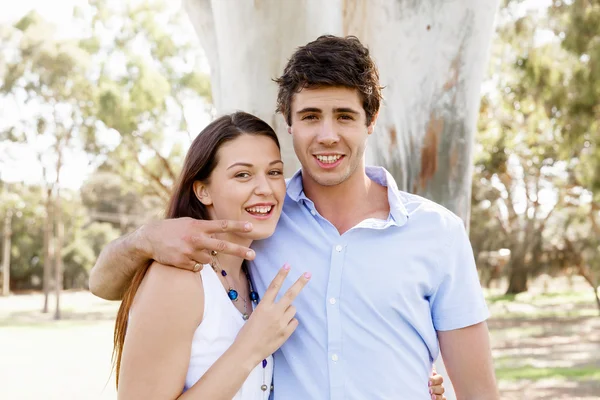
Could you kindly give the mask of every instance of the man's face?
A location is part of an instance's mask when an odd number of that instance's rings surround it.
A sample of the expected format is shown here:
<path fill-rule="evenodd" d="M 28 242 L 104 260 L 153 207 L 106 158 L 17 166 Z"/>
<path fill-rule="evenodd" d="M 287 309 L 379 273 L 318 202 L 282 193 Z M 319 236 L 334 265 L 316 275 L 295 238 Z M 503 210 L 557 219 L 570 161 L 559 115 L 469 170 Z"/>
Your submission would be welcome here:
<path fill-rule="evenodd" d="M 368 136 L 372 133 L 376 118 L 367 126 L 365 113 L 358 92 L 354 89 L 343 87 L 321 87 L 319 88 L 305 88 L 293 96 L 291 108 L 291 118 L 292 124 L 288 131 L 292 134 L 294 150 L 301 163 L 305 179 L 309 179 L 322 186 L 332 186 L 340 184 L 352 176 L 362 164 Z"/>

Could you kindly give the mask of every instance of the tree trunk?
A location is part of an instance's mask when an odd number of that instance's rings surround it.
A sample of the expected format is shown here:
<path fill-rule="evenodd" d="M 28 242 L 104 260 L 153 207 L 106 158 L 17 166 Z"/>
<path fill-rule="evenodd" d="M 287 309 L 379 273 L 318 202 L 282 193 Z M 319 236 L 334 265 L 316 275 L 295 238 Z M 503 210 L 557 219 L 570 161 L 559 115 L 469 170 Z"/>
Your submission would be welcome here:
<path fill-rule="evenodd" d="M 54 200 L 54 213 L 56 234 L 54 251 L 55 261 L 55 289 L 56 303 L 54 319 L 61 320 L 60 297 L 63 285 L 63 258 L 62 253 L 64 237 L 64 228 L 62 212 L 62 203 L 60 185 L 60 175 L 62 167 L 62 160 L 64 148 L 67 146 L 72 132 L 69 132 L 67 136 L 58 140 L 56 144 L 56 150 L 58 157 L 56 167 L 56 179 L 54 185 L 56 196 Z"/>
<path fill-rule="evenodd" d="M 579 273 L 586 281 L 590 286 L 594 293 L 595 300 L 598 308 L 598 312 L 600 313 L 600 298 L 598 294 L 598 289 L 600 285 L 597 285 L 592 275 L 590 268 L 584 264 L 581 258 L 577 264 L 577 269 Z"/>
<path fill-rule="evenodd" d="M 394 175 L 400 189 L 419 194 L 443 205 L 458 215 L 469 225 L 472 176 L 472 156 L 480 99 L 480 89 L 487 61 L 498 1 L 459 0 L 443 1 L 381 1 L 374 7 L 366 0 L 346 0 L 347 14 L 344 34 L 356 34 L 369 45 L 379 68 L 384 91 L 384 101 L 376 131 L 370 140 L 367 162 L 384 166 Z"/>
<path fill-rule="evenodd" d="M 528 290 L 528 274 L 527 270 L 522 268 L 520 268 L 511 270 L 509 281 L 509 286 L 505 294 L 517 294 L 525 292 Z"/>
<path fill-rule="evenodd" d="M 528 290 L 528 281 L 529 271 L 525 263 L 525 254 L 519 255 L 517 253 L 514 259 L 509 262 L 509 285 L 506 294 L 517 294 L 525 292 Z"/>
<path fill-rule="evenodd" d="M 600 287 L 600 286 L 596 287 L 592 287 L 592 289 L 593 289 L 596 302 L 598 308 L 599 316 L 600 314 L 600 296 L 598 295 L 598 291 Z"/>
<path fill-rule="evenodd" d="M 2 267 L 2 275 L 3 279 L 2 292 L 2 296 L 8 296 L 10 293 L 10 269 L 11 247 L 11 240 L 12 232 L 11 228 L 12 216 L 13 212 L 10 209 L 6 211 L 4 223 L 3 234 L 3 244 Z"/>
<path fill-rule="evenodd" d="M 62 251 L 64 236 L 64 225 L 62 219 L 61 198 L 60 189 L 57 184 L 56 192 L 55 207 L 54 211 L 56 227 L 56 236 L 54 253 L 55 257 L 55 289 L 56 305 L 54 319 L 57 320 L 61 319 L 60 300 L 60 294 L 62 290 L 63 282 L 63 266 Z"/>
<path fill-rule="evenodd" d="M 236 3 L 234 8 L 229 2 L 204 0 L 184 0 L 184 5 L 196 30 L 209 62 L 215 107 L 220 114 L 239 109 L 253 113 L 269 122 L 276 130 L 282 142 L 282 151 L 288 176 L 299 167 L 283 118 L 274 116 L 277 86 L 270 80 L 280 75 L 287 60 L 297 46 L 302 45 L 325 33 L 340 35 L 354 34 L 369 46 L 380 70 L 385 99 L 376 131 L 371 140 L 367 154 L 367 162 L 385 166 L 395 177 L 400 188 L 421 194 L 449 208 L 465 220 L 469 219 L 472 168 L 471 161 L 476 119 L 478 114 L 480 91 L 498 0 L 482 2 L 477 0 L 415 1 L 380 0 L 375 4 L 362 0 L 343 0 L 323 2 L 315 0 L 300 0 L 292 2 L 269 0 Z"/>
<path fill-rule="evenodd" d="M 52 193 L 52 189 L 49 187 L 46 194 L 46 217 L 44 225 L 44 255 L 43 278 L 43 288 L 44 298 L 43 313 L 48 313 L 49 309 L 48 307 L 49 299 L 52 266 L 54 258 L 54 241 L 53 228 Z"/>

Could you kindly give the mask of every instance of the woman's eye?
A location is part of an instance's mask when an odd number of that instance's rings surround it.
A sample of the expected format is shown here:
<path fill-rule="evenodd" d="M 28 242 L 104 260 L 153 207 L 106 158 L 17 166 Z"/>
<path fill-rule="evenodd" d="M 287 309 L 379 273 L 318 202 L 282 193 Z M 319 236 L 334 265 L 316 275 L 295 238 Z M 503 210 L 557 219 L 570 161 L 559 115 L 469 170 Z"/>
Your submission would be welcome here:
<path fill-rule="evenodd" d="M 271 175 L 276 176 L 283 175 L 283 171 L 279 170 L 273 170 L 268 173 Z"/>
<path fill-rule="evenodd" d="M 247 178 L 251 175 L 250 174 L 246 172 L 241 172 L 243 173 L 239 173 L 234 176 L 237 178 Z"/>

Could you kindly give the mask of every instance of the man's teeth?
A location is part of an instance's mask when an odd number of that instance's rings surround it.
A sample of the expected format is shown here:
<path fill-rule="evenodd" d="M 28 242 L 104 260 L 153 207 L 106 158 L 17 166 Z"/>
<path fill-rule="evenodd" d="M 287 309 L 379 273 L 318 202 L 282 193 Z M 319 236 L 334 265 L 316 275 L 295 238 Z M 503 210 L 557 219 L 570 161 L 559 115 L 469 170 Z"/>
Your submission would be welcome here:
<path fill-rule="evenodd" d="M 323 163 L 334 163 L 340 159 L 341 157 L 341 155 L 334 155 L 324 156 L 318 155 L 316 156 L 319 161 Z"/>
<path fill-rule="evenodd" d="M 251 207 L 246 209 L 248 212 L 260 214 L 266 214 L 270 212 L 272 208 L 272 206 L 258 206 L 256 207 Z"/>

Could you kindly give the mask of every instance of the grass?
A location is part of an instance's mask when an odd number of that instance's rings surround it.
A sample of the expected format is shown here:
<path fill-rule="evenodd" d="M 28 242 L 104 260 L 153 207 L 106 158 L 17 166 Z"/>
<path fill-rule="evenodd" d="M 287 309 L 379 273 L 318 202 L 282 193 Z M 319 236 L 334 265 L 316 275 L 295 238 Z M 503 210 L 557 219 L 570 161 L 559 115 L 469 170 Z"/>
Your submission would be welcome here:
<path fill-rule="evenodd" d="M 498 380 L 506 380 L 510 381 L 519 380 L 524 380 L 537 381 L 543 379 L 578 380 L 600 380 L 600 368 L 595 367 L 575 368 L 567 368 L 563 367 L 551 368 L 541 368 L 530 366 L 517 367 L 519 368 L 500 367 L 496 369 L 496 375 Z"/>
<path fill-rule="evenodd" d="M 490 304 L 498 303 L 503 302 L 511 302 L 515 300 L 516 295 L 514 294 L 502 294 L 500 295 L 489 295 L 486 299 L 489 305 Z"/>
<path fill-rule="evenodd" d="M 488 291 L 487 300 L 492 316 L 489 323 L 497 377 L 502 400 L 539 399 L 596 399 L 600 389 L 600 320 L 591 291 L 583 284 L 573 290 L 552 281 L 551 292 L 542 294 L 540 290 L 515 295 L 505 295 L 498 291 Z M 52 312 L 43 315 L 39 310 L 44 298 L 36 293 L 0 299 L 0 376 L 11 377 L 1 383 L 0 398 L 43 398 L 49 400 L 78 398 L 94 400 L 111 400 L 116 398 L 113 375 L 107 384 L 111 369 L 112 337 L 114 316 L 118 308 L 118 303 L 101 301 L 90 294 L 73 292 L 64 294 L 63 321 L 54 321 Z"/>

